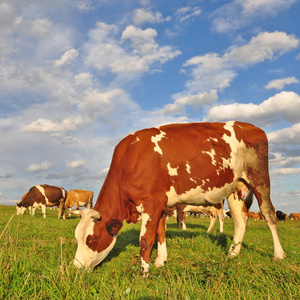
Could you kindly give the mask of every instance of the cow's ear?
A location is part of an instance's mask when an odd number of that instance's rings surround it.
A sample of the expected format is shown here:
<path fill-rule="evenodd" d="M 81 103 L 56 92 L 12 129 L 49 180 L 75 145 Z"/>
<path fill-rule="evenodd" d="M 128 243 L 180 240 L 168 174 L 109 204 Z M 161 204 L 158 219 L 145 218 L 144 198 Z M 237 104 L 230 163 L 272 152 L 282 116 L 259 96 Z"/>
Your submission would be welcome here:
<path fill-rule="evenodd" d="M 122 228 L 123 224 L 119 219 L 113 219 L 109 220 L 106 224 L 106 228 L 108 232 L 112 235 L 117 235 L 120 229 Z"/>

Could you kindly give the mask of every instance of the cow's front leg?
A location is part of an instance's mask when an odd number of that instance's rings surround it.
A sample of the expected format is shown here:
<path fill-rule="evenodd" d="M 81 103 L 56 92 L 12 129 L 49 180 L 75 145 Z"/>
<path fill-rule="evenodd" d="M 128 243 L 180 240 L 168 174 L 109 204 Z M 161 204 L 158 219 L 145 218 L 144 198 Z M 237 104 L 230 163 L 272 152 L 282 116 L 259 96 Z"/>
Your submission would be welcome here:
<path fill-rule="evenodd" d="M 163 213 L 158 225 L 157 234 L 157 256 L 155 262 L 155 267 L 162 267 L 167 260 L 167 256 L 166 237 L 166 229 L 165 214 Z"/>
<path fill-rule="evenodd" d="M 234 256 L 235 256 L 240 253 L 241 246 L 245 232 L 248 220 L 248 211 L 245 204 L 244 200 L 240 197 L 238 198 L 234 197 L 234 194 L 232 194 L 227 198 L 229 207 L 234 223 L 234 235 L 233 242 L 230 247 L 229 251 L 229 255 Z"/>
<path fill-rule="evenodd" d="M 144 212 L 141 214 L 142 222 L 140 234 L 141 259 L 141 265 L 145 274 L 149 272 L 149 262 L 151 250 L 154 244 L 158 225 L 159 219 L 149 215 L 149 214 Z"/>
<path fill-rule="evenodd" d="M 43 217 L 46 218 L 46 205 L 41 204 L 43 205 L 41 205 L 42 213 Z"/>

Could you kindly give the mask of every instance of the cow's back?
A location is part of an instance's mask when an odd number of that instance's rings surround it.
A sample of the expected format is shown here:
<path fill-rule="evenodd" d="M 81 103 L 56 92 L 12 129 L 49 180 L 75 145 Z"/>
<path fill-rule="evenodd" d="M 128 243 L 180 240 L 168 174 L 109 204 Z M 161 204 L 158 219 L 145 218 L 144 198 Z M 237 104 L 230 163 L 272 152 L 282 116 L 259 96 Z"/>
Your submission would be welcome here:
<path fill-rule="evenodd" d="M 230 187 L 226 188 L 227 184 L 233 182 L 247 173 L 249 169 L 257 171 L 256 177 L 263 183 L 269 184 L 268 163 L 268 145 L 265 133 L 259 128 L 247 123 L 235 122 L 225 123 L 204 123 L 174 124 L 138 131 L 128 136 L 118 144 L 115 150 L 107 181 L 118 181 L 118 188 L 123 196 L 133 199 L 143 194 L 151 194 L 153 189 L 166 193 L 170 191 L 168 195 L 168 204 L 175 204 L 173 195 L 183 195 L 188 191 L 192 191 L 187 197 L 193 197 L 192 193 L 196 188 L 205 194 L 212 190 L 220 190 L 219 194 L 214 194 L 210 200 L 217 203 L 227 197 L 230 192 Z M 206 205 L 210 203 L 204 202 L 195 204 Z M 186 203 L 194 205 L 196 200 L 192 203 Z"/>

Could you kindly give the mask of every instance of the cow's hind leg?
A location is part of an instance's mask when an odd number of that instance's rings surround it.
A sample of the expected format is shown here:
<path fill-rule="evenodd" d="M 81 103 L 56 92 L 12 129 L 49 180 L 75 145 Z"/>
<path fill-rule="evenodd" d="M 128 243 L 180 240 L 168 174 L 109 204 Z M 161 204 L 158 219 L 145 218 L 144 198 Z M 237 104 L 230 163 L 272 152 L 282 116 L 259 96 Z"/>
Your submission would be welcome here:
<path fill-rule="evenodd" d="M 210 224 L 208 230 L 207 228 L 207 233 L 210 233 L 212 230 L 217 219 L 217 216 L 210 215 Z"/>
<path fill-rule="evenodd" d="M 167 260 L 167 256 L 166 237 L 166 231 L 165 214 L 163 213 L 158 225 L 157 234 L 157 248 L 158 246 L 157 252 L 157 256 L 155 262 L 155 267 L 160 267 L 164 265 L 164 261 L 165 263 Z"/>
<path fill-rule="evenodd" d="M 234 223 L 234 233 L 233 242 L 230 247 L 229 251 L 229 255 L 232 256 L 236 256 L 240 251 L 248 220 L 248 211 L 244 201 L 241 197 L 234 197 L 234 194 L 232 194 L 227 198 L 229 207 Z"/>
<path fill-rule="evenodd" d="M 282 248 L 279 238 L 277 226 L 277 220 L 275 210 L 271 202 L 270 197 L 266 195 L 265 194 L 265 197 L 263 192 L 259 193 L 260 192 L 255 191 L 255 194 L 258 200 L 258 201 L 262 215 L 270 230 L 272 235 L 274 247 L 274 258 L 277 259 L 282 259 L 286 256 Z"/>

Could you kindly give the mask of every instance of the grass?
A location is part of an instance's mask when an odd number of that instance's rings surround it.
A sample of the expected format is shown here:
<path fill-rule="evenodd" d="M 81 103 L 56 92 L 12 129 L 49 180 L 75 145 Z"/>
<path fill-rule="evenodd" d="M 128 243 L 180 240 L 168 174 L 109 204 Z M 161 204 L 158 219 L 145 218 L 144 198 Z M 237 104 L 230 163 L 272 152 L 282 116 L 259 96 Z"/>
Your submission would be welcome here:
<path fill-rule="evenodd" d="M 174 217 L 167 221 L 168 227 L 167 232 L 168 262 L 164 267 L 156 269 L 153 265 L 156 255 L 156 245 L 153 249 L 151 256 L 151 268 L 149 278 L 144 278 L 140 268 L 140 252 L 138 243 L 140 224 L 124 224 L 114 248 L 103 262 L 90 273 L 75 269 L 72 265 L 77 246 L 74 234 L 79 219 L 74 217 L 65 220 L 57 219 L 57 211 L 47 210 L 47 218 L 43 219 L 39 210 L 33 218 L 27 214 L 13 217 L 0 241 L 0 299 L 152 299 L 281 299 L 300 299 L 300 255 L 299 243 L 300 221 L 279 222 L 279 233 L 287 258 L 282 261 L 273 261 L 273 246 L 270 232 L 263 221 L 250 220 L 239 256 L 233 259 L 227 257 L 227 253 L 233 234 L 233 222 L 229 219 L 225 219 L 224 234 L 218 232 L 219 228 L 217 224 L 211 234 L 206 233 L 210 220 L 190 217 L 187 218 L 187 231 L 178 230 Z M 15 207 L 7 206 L 0 206 L 0 235 L 15 211 Z"/>

